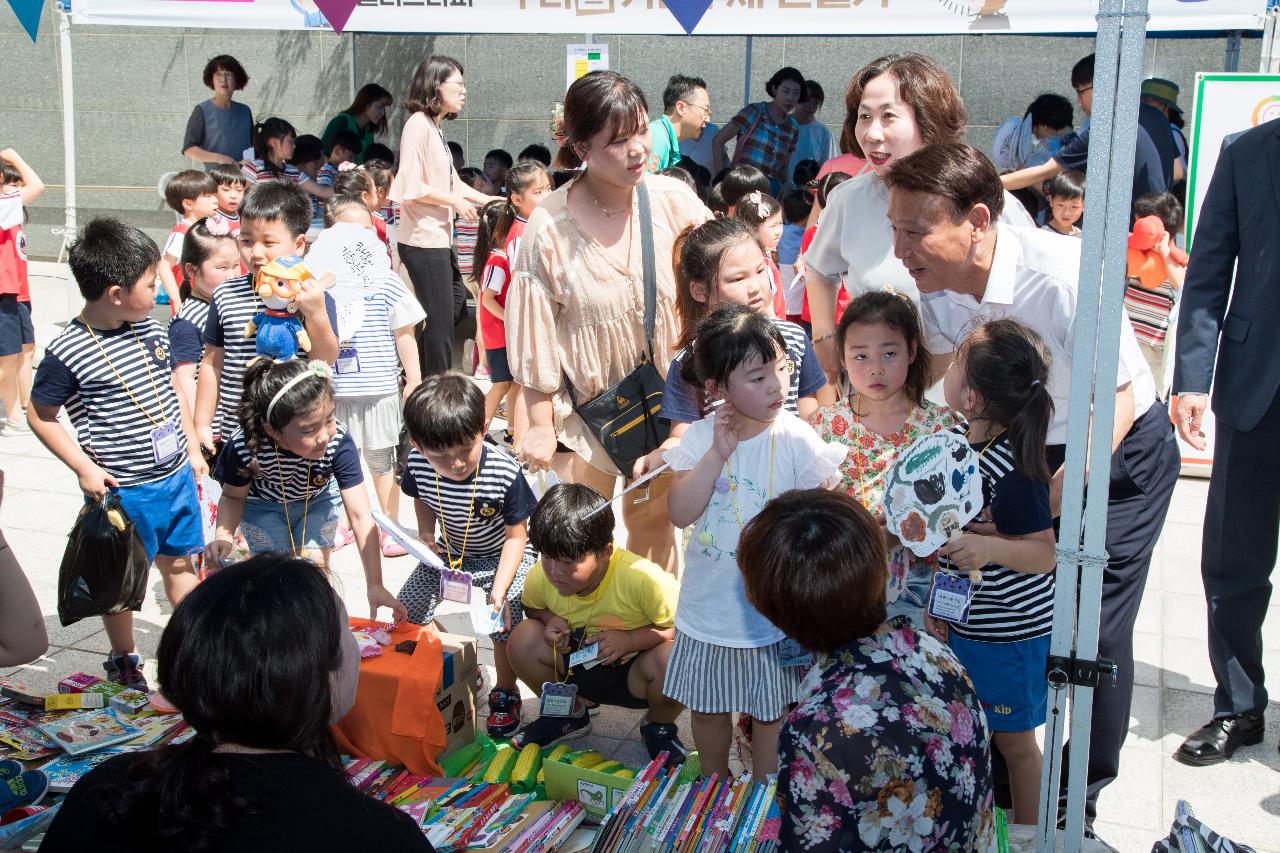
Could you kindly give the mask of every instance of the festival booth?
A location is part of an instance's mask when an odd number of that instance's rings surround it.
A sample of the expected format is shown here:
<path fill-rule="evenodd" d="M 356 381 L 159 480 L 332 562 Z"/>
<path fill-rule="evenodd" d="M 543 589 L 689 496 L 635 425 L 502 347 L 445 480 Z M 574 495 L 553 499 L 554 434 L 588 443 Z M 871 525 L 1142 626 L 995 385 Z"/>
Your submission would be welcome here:
<path fill-rule="evenodd" d="M 1086 461 L 1086 446 L 1110 442 L 1115 400 L 1111 393 L 1095 394 L 1094 376 L 1115 376 L 1129 211 L 1120 201 L 1129 195 L 1145 31 L 1257 30 L 1263 27 L 1262 0 L 1150 0 L 1123 0 L 1054 4 L 1036 0 L 900 0 L 870 4 L 854 0 L 667 0 L 353 0 L 268 0 L 191 3 L 183 0 L 79 0 L 70 16 L 61 13 L 68 235 L 75 232 L 74 158 L 69 23 L 281 29 L 333 28 L 350 32 L 411 33 L 608 33 L 776 35 L 796 32 L 837 34 L 1098 33 L 1092 136 L 1107 152 L 1088 169 L 1086 217 L 1093 225 L 1084 238 L 1079 298 L 1073 374 L 1051 658 L 1059 664 L 1047 675 L 1051 716 L 1046 738 L 1038 850 L 1083 849 L 1084 776 L 1093 693 L 1107 662 L 1096 660 L 1110 459 L 1101 453 Z M 778 806 L 773 783 L 698 781 L 696 753 L 682 769 L 666 770 L 661 761 L 629 768 L 600 753 L 529 747 L 519 750 L 476 733 L 476 646 L 472 637 L 352 619 L 364 655 L 356 707 L 335 729 L 355 786 L 413 815 L 440 850 L 635 850 L 642 825 L 655 849 L 778 850 Z M 64 789 L 104 755 L 190 737 L 180 718 L 112 694 L 94 677 L 69 673 L 55 697 L 30 696 L 8 684 L 0 711 L 0 744 L 27 760 L 54 764 Z M 55 738 L 63 714 L 110 715 L 99 727 L 118 734 L 72 750 Z M 1069 710 L 1072 727 L 1067 825 L 1062 838 L 1054 821 Z M 34 39 L 40 0 L 10 0 Z M 570 79 L 603 60 L 588 48 L 577 52 Z M 0 826 L 0 848 L 12 843 L 15 834 Z"/>

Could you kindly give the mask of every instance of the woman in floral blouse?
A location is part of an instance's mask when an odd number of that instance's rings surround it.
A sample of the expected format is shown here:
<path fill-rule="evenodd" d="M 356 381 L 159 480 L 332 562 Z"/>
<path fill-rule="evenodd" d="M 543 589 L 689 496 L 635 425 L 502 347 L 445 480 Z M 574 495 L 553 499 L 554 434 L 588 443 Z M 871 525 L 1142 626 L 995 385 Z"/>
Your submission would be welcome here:
<path fill-rule="evenodd" d="M 885 557 L 882 536 L 874 519 L 850 496 L 821 490 L 791 491 L 772 500 L 743 530 L 738 551 L 748 599 L 764 615 L 807 650 L 825 656 L 806 676 L 799 704 L 781 729 L 779 791 L 782 802 L 781 848 L 790 851 L 907 850 L 916 851 L 995 851 L 989 730 L 971 681 L 950 649 L 927 634 L 918 633 L 901 617 L 886 622 L 882 576 Z"/>
<path fill-rule="evenodd" d="M 910 299 L 890 288 L 860 295 L 849 303 L 836 330 L 837 345 L 849 383 L 848 395 L 831 405 L 822 407 L 810 417 L 810 423 L 825 441 L 838 441 L 850 446 L 836 490 L 852 497 L 883 524 L 882 503 L 886 481 L 898 456 L 920 437 L 951 428 L 963 420 L 950 409 L 925 400 L 930 357 L 922 343 L 921 317 Z M 906 615 L 917 629 L 923 628 L 923 610 L 932 575 L 932 561 L 919 560 L 887 533 L 888 551 L 887 605 L 889 616 Z"/>

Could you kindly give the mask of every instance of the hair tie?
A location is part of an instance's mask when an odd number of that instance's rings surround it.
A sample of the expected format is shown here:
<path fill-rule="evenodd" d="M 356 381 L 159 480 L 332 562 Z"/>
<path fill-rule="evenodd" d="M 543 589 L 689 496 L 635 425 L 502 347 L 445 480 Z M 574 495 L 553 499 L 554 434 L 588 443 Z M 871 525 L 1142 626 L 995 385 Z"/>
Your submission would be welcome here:
<path fill-rule="evenodd" d="M 311 360 L 306 363 L 306 369 L 298 375 L 286 382 L 275 394 L 270 401 L 266 411 L 266 419 L 269 423 L 274 408 L 283 396 L 296 385 L 311 377 L 318 377 L 328 381 L 331 377 L 331 371 L 326 363 L 316 360 Z"/>
<path fill-rule="evenodd" d="M 360 167 L 357 164 L 351 161 L 345 161 L 337 167 L 337 172 L 344 172 L 356 170 Z"/>
<path fill-rule="evenodd" d="M 230 223 L 225 219 L 220 216 L 215 216 L 206 217 L 203 221 L 205 229 L 210 235 L 217 236 L 230 236 Z"/>
<path fill-rule="evenodd" d="M 1041 381 L 1038 379 L 1033 379 L 1030 385 L 1031 388 L 1042 385 Z"/>

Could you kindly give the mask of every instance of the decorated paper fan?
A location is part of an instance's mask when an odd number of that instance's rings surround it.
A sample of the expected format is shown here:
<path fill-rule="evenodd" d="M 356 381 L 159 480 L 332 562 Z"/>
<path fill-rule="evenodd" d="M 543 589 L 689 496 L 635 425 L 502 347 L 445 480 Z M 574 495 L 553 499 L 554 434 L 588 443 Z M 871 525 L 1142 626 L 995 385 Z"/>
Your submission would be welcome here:
<path fill-rule="evenodd" d="M 338 325 L 337 333 L 340 340 L 350 340 L 362 324 L 364 315 L 364 299 L 368 289 L 374 287 L 389 275 L 394 275 L 386 248 L 374 231 L 353 223 L 339 223 L 321 232 L 308 251 L 306 258 L 307 267 L 315 274 L 330 273 L 337 279 L 330 293 L 335 303 Z"/>
<path fill-rule="evenodd" d="M 977 455 L 960 434 L 945 431 L 926 436 L 916 441 L 902 454 L 889 474 L 883 504 L 888 527 L 917 557 L 925 557 L 936 551 L 981 511 L 983 503 L 982 487 Z"/>

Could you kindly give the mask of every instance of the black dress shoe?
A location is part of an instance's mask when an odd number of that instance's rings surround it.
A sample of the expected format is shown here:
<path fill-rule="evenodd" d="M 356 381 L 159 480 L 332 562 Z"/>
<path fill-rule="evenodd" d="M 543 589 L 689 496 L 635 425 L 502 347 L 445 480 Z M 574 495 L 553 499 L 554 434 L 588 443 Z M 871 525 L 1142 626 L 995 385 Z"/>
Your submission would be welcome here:
<path fill-rule="evenodd" d="M 1205 766 L 1217 764 L 1229 759 L 1239 745 L 1254 745 L 1263 741 L 1264 725 L 1261 715 L 1236 715 L 1215 719 L 1191 735 L 1177 750 L 1175 757 L 1184 763 L 1196 766 Z"/>

